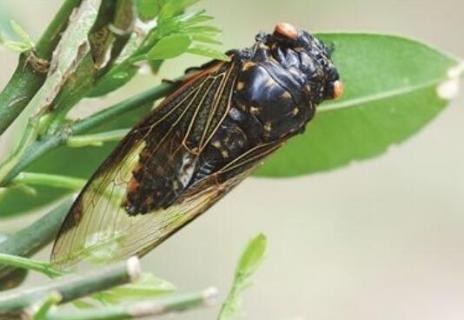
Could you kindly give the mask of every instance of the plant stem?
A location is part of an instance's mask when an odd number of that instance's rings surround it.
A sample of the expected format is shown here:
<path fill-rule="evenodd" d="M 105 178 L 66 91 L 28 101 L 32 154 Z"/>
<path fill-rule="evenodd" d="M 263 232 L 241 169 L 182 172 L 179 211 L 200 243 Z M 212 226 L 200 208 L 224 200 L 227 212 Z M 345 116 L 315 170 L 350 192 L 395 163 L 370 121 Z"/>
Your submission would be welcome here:
<path fill-rule="evenodd" d="M 91 309 L 87 310 L 67 311 L 61 311 L 57 309 L 50 310 L 45 318 L 47 320 L 85 320 L 89 319 L 98 320 L 106 320 L 129 319 L 144 318 L 150 316 L 157 316 L 175 312 L 184 311 L 200 307 L 210 306 L 214 303 L 217 296 L 217 292 L 215 288 L 211 288 L 199 293 L 180 295 L 176 295 L 168 298 L 142 302 L 121 306 L 117 305 Z"/>
<path fill-rule="evenodd" d="M 97 113 L 87 118 L 77 122 L 72 126 L 71 130 L 73 134 L 80 134 L 85 132 L 107 122 L 108 120 L 113 119 L 137 108 L 141 108 L 148 103 L 151 103 L 169 94 L 175 87 L 175 85 L 163 81 L 162 83 L 141 93 L 137 94 Z"/>
<path fill-rule="evenodd" d="M 51 294 L 42 301 L 38 303 L 33 305 L 28 309 L 27 314 L 31 319 L 36 320 L 42 320 L 46 319 L 47 313 L 62 300 L 62 296 L 57 292 L 52 292 Z"/>
<path fill-rule="evenodd" d="M 129 129 L 121 129 L 117 130 L 114 130 L 95 134 L 83 135 L 72 136 L 68 138 L 67 142 L 67 146 L 76 148 L 80 147 L 93 146 L 102 146 L 104 142 L 114 141 L 118 141 L 122 139 L 129 131 Z"/>
<path fill-rule="evenodd" d="M 115 265 L 99 269 L 83 274 L 76 274 L 59 278 L 44 285 L 27 289 L 29 290 L 19 289 L 15 289 L 3 294 L 0 298 L 0 313 L 13 312 L 20 312 L 25 310 L 32 305 L 44 299 L 54 292 L 58 293 L 63 298 L 59 303 L 63 303 L 87 296 L 93 293 L 101 291 L 123 284 L 135 281 L 140 276 L 140 264 L 138 258 L 132 257 L 126 261 Z"/>
<path fill-rule="evenodd" d="M 51 278 L 63 275 L 63 273 L 51 267 L 50 264 L 42 261 L 25 258 L 16 255 L 12 255 L 0 253 L 0 265 L 6 265 L 12 267 L 20 268 L 34 271 L 39 272 Z"/>
<path fill-rule="evenodd" d="M 97 127 L 102 124 L 137 108 L 141 108 L 148 103 L 152 103 L 168 94 L 174 89 L 175 85 L 168 83 L 161 83 L 161 84 L 129 98 L 97 113 L 87 118 L 77 122 L 69 128 L 62 128 L 62 130 L 52 135 L 47 136 L 29 146 L 23 153 L 23 155 L 15 164 L 12 168 L 8 168 L 7 172 L 3 173 L 4 168 L 0 168 L 0 170 L 3 174 L 3 178 L 0 176 L 0 187 L 8 185 L 12 180 L 30 164 L 49 151 L 61 145 L 67 141 L 71 135 L 80 134 Z"/>
<path fill-rule="evenodd" d="M 86 180 L 67 176 L 47 174 L 25 172 L 21 172 L 12 181 L 13 184 L 17 184 L 36 185 L 46 186 L 58 188 L 69 189 L 75 191 L 79 190 L 86 184 Z"/>
<path fill-rule="evenodd" d="M 25 257 L 33 254 L 54 239 L 72 203 L 71 198 L 62 203 L 45 215 L 29 226 L 17 232 L 0 243 L 0 252 L 6 254 L 21 256 Z M 4 279 L 14 271 L 14 269 L 6 267 L 0 267 L 0 280 Z"/>
<path fill-rule="evenodd" d="M 0 181 L 0 187 L 5 187 L 14 178 L 21 172 L 31 163 L 35 160 L 39 158 L 48 151 L 53 149 L 59 146 L 66 139 L 65 135 L 61 134 L 57 134 L 43 139 L 35 142 L 26 149 L 22 156 L 11 169 L 9 169 L 7 173 L 3 173 L 3 166 L 0 170 L 2 174 Z"/>
<path fill-rule="evenodd" d="M 28 63 L 28 59 L 34 59 L 32 51 L 21 54 L 18 65 L 12 77 L 4 89 L 0 94 L 0 136 L 24 109 L 35 94 L 39 89 L 45 80 L 47 74 L 38 72 Z M 68 22 L 68 19 L 74 8 L 80 4 L 81 0 L 65 0 L 60 9 L 39 40 L 36 45 L 34 54 L 41 59 L 50 60 L 52 53 L 60 39 L 61 33 L 65 28 Z"/>

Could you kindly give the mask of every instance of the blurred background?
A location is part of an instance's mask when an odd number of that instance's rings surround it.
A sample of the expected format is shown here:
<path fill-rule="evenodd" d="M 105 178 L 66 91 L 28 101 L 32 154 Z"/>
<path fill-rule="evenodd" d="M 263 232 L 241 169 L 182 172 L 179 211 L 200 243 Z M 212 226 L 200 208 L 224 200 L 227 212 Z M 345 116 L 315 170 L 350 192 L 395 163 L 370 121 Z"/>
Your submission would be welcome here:
<path fill-rule="evenodd" d="M 316 320 L 354 319 L 359 320 L 388 319 L 455 320 L 464 318 L 464 152 L 462 139 L 464 135 L 463 95 L 426 128 L 403 144 L 392 148 L 384 156 L 329 172 L 296 179 L 274 180 L 250 178 L 212 209 L 143 259 L 144 269 L 171 281 L 182 291 L 196 290 L 211 286 L 219 287 L 222 299 L 229 289 L 236 261 L 249 238 L 260 232 L 266 233 L 269 241 L 267 257 L 256 277 L 254 286 L 244 295 L 242 319 Z M 207 9 L 224 31 L 224 48 L 244 47 L 252 44 L 256 31 L 271 30 L 277 21 L 288 21 L 311 31 L 362 31 L 397 34 L 418 39 L 463 58 L 464 2 L 457 0 L 347 0 L 245 0 L 223 1 L 203 0 L 199 6 Z M 22 26 L 37 38 L 60 4 L 60 0 L 2 0 L 0 10 L 7 10 Z M 175 78 L 186 67 L 205 61 L 196 57 L 184 56 L 164 66 L 159 77 L 142 75 L 123 89 L 103 100 L 81 102 L 82 110 L 93 110 L 154 85 L 161 78 Z M 0 88 L 4 86 L 16 65 L 16 54 L 2 49 L 1 56 Z M 36 213 L 25 218 L 0 221 L 0 231 L 12 231 L 37 217 Z M 213 308 L 173 317 L 177 319 L 214 319 L 218 308 Z M 0 157 L 4 154 L 8 136 L 1 142 Z M 47 259 L 47 249 L 39 257 Z M 14 137 L 14 130 L 9 130 L 9 138 Z"/>

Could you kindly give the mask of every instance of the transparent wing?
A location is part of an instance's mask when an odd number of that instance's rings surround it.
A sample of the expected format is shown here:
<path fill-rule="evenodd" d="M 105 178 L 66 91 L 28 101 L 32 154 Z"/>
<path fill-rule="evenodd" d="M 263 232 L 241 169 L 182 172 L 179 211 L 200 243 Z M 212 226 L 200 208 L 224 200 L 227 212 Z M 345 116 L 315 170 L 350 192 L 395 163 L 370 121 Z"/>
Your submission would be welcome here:
<path fill-rule="evenodd" d="M 130 216 L 118 205 L 110 202 L 114 199 L 119 199 L 113 195 L 124 191 L 122 186 L 126 175 L 130 175 L 130 171 L 125 167 L 115 175 L 118 179 L 99 192 L 109 193 L 110 198 L 91 191 L 84 191 L 69 214 L 53 250 L 52 261 L 55 266 L 61 269 L 70 269 L 75 265 L 82 262 L 97 264 L 120 260 L 135 255 L 142 256 L 205 211 L 220 199 L 252 172 L 262 159 L 280 147 L 279 142 L 260 146 L 250 150 L 217 172 L 200 181 L 186 191 L 172 206 L 143 215 Z"/>
<path fill-rule="evenodd" d="M 218 63 L 210 66 L 203 72 L 190 79 L 168 98 L 145 120 L 131 131 L 98 170 L 78 197 L 65 220 L 53 248 L 51 260 L 55 266 L 66 269 L 82 261 L 93 263 L 116 260 L 136 254 L 141 255 L 205 210 L 220 198 L 224 190 L 229 190 L 237 179 L 226 182 L 219 188 L 215 179 L 196 184 L 189 189 L 179 192 L 182 185 L 165 183 L 177 180 L 181 182 L 184 177 L 179 177 L 179 167 L 187 158 L 193 161 L 207 143 L 210 137 L 227 114 L 234 86 L 236 70 L 234 64 Z M 147 185 L 151 187 L 148 191 L 142 188 Z"/>

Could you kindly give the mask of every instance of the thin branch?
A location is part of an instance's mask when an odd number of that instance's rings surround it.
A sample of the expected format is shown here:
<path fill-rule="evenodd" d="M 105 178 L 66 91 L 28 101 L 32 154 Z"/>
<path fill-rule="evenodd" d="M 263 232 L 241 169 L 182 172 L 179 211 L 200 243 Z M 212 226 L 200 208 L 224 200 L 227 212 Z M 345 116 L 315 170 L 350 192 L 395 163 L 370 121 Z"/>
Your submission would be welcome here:
<path fill-rule="evenodd" d="M 65 201 L 52 210 L 47 214 L 29 226 L 17 232 L 0 243 L 0 252 L 6 254 L 21 256 L 25 257 L 30 256 L 52 241 L 57 233 L 72 203 L 71 199 Z M 0 280 L 3 279 L 16 270 L 8 267 L 0 266 Z"/>
<path fill-rule="evenodd" d="M 67 176 L 37 173 L 21 172 L 16 178 L 12 180 L 12 184 L 38 185 L 72 190 L 75 191 L 80 190 L 86 183 L 86 179 L 75 178 Z"/>
<path fill-rule="evenodd" d="M 157 86 L 156 86 L 122 101 L 95 114 L 87 118 L 77 122 L 72 126 L 71 130 L 73 134 L 80 134 L 97 127 L 103 124 L 109 120 L 114 119 L 128 112 L 144 106 L 148 103 L 151 103 L 169 94 L 176 87 L 173 83 L 163 82 Z"/>
<path fill-rule="evenodd" d="M 49 320 L 88 320 L 86 319 L 101 320 L 133 319 L 164 315 L 168 313 L 185 311 L 200 307 L 206 307 L 214 305 L 217 295 L 217 290 L 214 288 L 210 288 L 198 293 L 171 296 L 167 298 L 135 303 L 122 306 L 118 305 L 114 306 L 109 306 L 84 310 L 62 311 L 58 308 L 50 310 L 44 319 Z"/>
<path fill-rule="evenodd" d="M 32 98 L 42 85 L 46 78 L 46 73 L 41 73 L 36 71 L 29 62 L 34 59 L 41 59 L 50 60 L 52 53 L 58 42 L 62 32 L 65 28 L 68 22 L 69 17 L 74 9 L 80 4 L 81 0 L 66 0 L 37 43 L 34 53 L 30 52 L 26 52 L 21 55 L 19 61 L 18 66 L 9 82 L 0 94 L 0 136 L 24 109 Z"/>
<path fill-rule="evenodd" d="M 61 303 L 68 302 L 83 297 L 120 285 L 135 281 L 139 277 L 141 272 L 138 258 L 132 257 L 126 261 L 109 267 L 102 268 L 83 274 L 76 274 L 53 280 L 44 285 L 27 289 L 15 289 L 3 294 L 0 298 L 0 313 L 19 312 L 23 311 L 52 294 L 56 291 L 62 298 Z"/>
<path fill-rule="evenodd" d="M 30 164 L 46 153 L 66 142 L 72 135 L 84 133 L 89 130 L 93 129 L 106 122 L 123 115 L 128 112 L 144 106 L 148 103 L 152 103 L 170 93 L 176 87 L 173 84 L 164 82 L 159 85 L 129 98 L 97 113 L 87 118 L 77 122 L 69 128 L 64 128 L 60 131 L 52 135 L 44 137 L 27 148 L 20 159 L 16 163 L 4 176 L 0 181 L 0 187 L 6 186 L 21 172 Z"/>
<path fill-rule="evenodd" d="M 120 129 L 118 130 L 114 130 L 95 134 L 81 135 L 72 136 L 68 138 L 66 143 L 68 147 L 76 148 L 90 146 L 102 146 L 104 142 L 114 141 L 118 141 L 122 139 L 129 131 L 129 129 Z"/>
<path fill-rule="evenodd" d="M 19 256 L 0 253 L 0 265 L 4 265 L 23 269 L 32 270 L 43 274 L 51 278 L 63 275 L 63 273 L 51 267 L 49 263 L 37 260 L 30 259 L 28 258 L 24 258 Z"/>

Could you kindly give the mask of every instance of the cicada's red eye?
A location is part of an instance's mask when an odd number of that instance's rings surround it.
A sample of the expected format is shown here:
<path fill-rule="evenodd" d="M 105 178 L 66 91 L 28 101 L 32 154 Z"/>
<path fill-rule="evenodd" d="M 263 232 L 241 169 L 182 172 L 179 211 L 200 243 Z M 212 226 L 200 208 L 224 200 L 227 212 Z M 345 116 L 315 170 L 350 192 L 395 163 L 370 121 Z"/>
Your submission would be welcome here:
<path fill-rule="evenodd" d="M 282 22 L 277 24 L 274 30 L 274 35 L 279 35 L 292 40 L 296 40 L 298 37 L 298 31 L 296 27 L 295 27 L 291 24 L 284 22 Z"/>
<path fill-rule="evenodd" d="M 338 99 L 343 96 L 344 90 L 344 86 L 342 82 L 343 81 L 337 80 L 333 85 L 333 99 Z"/>

